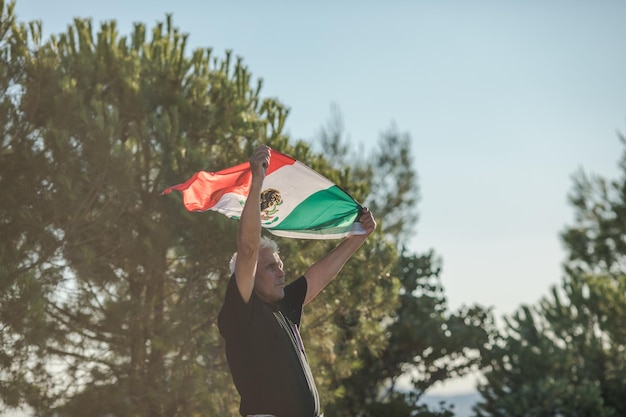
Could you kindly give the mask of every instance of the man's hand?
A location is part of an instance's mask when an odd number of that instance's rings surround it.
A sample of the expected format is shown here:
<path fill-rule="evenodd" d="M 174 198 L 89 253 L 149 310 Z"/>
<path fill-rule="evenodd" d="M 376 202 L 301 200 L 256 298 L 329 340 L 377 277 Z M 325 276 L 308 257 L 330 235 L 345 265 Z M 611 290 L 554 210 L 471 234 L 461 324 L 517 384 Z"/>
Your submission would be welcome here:
<path fill-rule="evenodd" d="M 368 208 L 363 208 L 361 216 L 359 217 L 359 221 L 366 232 L 365 237 L 369 236 L 376 228 L 377 225 L 372 213 Z"/>
<path fill-rule="evenodd" d="M 271 154 L 271 147 L 264 145 L 260 145 L 262 146 L 257 147 L 250 158 L 250 165 L 252 173 L 253 179 L 254 180 L 262 182 L 265 177 L 270 160 Z"/>

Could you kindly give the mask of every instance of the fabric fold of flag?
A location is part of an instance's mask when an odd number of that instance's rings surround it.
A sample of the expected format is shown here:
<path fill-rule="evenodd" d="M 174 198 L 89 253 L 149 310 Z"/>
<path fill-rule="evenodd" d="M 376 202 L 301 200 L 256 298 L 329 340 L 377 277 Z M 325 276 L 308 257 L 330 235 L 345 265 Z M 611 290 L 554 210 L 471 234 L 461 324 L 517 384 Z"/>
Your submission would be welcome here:
<path fill-rule="evenodd" d="M 300 162 L 282 153 L 272 150 L 269 164 L 263 184 L 261 196 L 261 214 L 262 226 L 275 235 L 284 237 L 314 239 L 331 239 L 366 233 L 357 221 L 361 208 L 360 204 L 334 183 Z M 240 218 L 250 187 L 252 175 L 249 161 L 217 172 L 199 171 L 187 181 L 167 188 L 162 194 L 169 194 L 173 189 L 182 193 L 184 207 L 190 212 L 215 211 L 235 220 Z"/>

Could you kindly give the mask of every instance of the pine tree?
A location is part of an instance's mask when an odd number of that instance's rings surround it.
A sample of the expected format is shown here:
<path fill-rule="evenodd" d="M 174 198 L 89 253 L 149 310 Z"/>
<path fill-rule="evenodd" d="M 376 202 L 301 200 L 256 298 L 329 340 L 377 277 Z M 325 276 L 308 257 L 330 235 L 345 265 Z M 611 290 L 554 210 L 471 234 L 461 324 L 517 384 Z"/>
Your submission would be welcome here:
<path fill-rule="evenodd" d="M 43 41 L 40 23 L 22 24 L 15 20 L 12 3 L 0 2 L 0 94 L 2 142 L 0 157 L 0 184 L 7 197 L 0 200 L 0 400 L 7 406 L 28 405 L 40 416 L 115 416 L 235 415 L 239 400 L 227 368 L 216 320 L 228 278 L 227 261 L 235 249 L 236 222 L 219 215 L 186 213 L 175 195 L 161 196 L 161 191 L 201 170 L 218 170 L 247 160 L 252 150 L 262 142 L 291 155 L 329 177 L 362 201 L 370 191 L 369 179 L 352 183 L 351 171 L 332 168 L 322 155 L 315 155 L 304 142 L 291 144 L 283 130 L 288 111 L 279 101 L 260 97 L 261 81 L 252 86 L 252 75 L 241 60 L 228 51 L 224 58 L 214 57 L 210 48 L 186 52 L 187 35 L 174 26 L 170 16 L 150 30 L 138 23 L 129 36 L 120 36 L 114 21 L 104 22 L 95 33 L 89 19 L 76 19 L 67 31 Z M 343 271 L 342 276 L 306 313 L 304 336 L 325 403 L 331 404 L 342 387 L 334 379 L 355 369 L 355 354 L 365 346 L 382 346 L 384 333 L 378 324 L 395 302 L 393 279 L 382 285 L 396 250 L 377 233 Z M 290 276 L 294 276 L 337 242 L 301 242 L 280 240 Z"/>
<path fill-rule="evenodd" d="M 609 182 L 601 177 L 589 177 L 583 172 L 578 173 L 570 199 L 576 214 L 576 223 L 564 231 L 562 237 L 569 254 L 564 266 L 565 274 L 560 288 L 556 288 L 535 307 L 525 306 L 507 321 L 505 330 L 498 341 L 484 357 L 491 369 L 486 375 L 487 383 L 479 389 L 484 399 L 477 409 L 477 416 L 620 416 L 626 414 L 626 354 L 626 333 L 624 325 L 626 319 L 626 241 L 626 151 L 620 165 L 624 175 L 622 179 Z"/>

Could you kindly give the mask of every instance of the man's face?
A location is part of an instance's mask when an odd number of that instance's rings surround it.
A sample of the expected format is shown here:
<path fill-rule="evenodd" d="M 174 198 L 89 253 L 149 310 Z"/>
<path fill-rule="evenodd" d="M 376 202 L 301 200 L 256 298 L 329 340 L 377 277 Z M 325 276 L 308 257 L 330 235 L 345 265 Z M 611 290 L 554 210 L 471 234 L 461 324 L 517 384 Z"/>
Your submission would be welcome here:
<path fill-rule="evenodd" d="M 262 248 L 259 253 L 255 278 L 255 291 L 259 298 L 264 301 L 270 303 L 274 303 L 280 300 L 284 297 L 285 278 L 282 261 L 277 253 L 268 248 Z"/>

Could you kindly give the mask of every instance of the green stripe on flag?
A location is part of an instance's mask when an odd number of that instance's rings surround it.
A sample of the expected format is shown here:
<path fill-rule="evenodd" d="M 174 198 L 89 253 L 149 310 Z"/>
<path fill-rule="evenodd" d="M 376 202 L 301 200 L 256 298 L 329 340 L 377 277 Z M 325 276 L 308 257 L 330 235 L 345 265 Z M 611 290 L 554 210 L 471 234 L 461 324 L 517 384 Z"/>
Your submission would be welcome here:
<path fill-rule="evenodd" d="M 292 210 L 292 212 L 275 227 L 268 227 L 269 230 L 316 230 L 329 228 L 344 227 L 350 226 L 356 219 L 359 211 L 359 207 L 358 203 L 337 186 L 334 185 L 329 188 L 316 192 L 308 197 Z"/>

